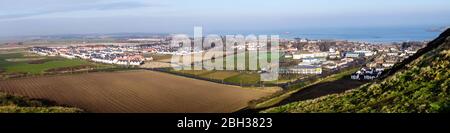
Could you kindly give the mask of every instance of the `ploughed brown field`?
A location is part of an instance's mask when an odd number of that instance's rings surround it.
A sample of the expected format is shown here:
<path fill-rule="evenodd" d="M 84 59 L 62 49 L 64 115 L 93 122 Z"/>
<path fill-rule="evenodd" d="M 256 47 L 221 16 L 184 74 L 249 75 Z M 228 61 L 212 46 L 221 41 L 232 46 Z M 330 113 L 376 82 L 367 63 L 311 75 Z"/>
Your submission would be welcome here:
<path fill-rule="evenodd" d="M 265 96 L 270 95 L 271 91 L 244 88 L 220 84 L 177 76 L 158 72 L 148 71 L 126 71 L 124 72 L 94 73 L 71 75 L 17 79 L 0 81 L 0 91 L 15 94 L 26 96 L 33 98 L 47 99 L 62 104 L 81 108 L 89 112 L 166 112 L 170 113 L 175 112 L 181 113 L 186 112 L 232 112 L 246 107 L 249 101 Z"/>

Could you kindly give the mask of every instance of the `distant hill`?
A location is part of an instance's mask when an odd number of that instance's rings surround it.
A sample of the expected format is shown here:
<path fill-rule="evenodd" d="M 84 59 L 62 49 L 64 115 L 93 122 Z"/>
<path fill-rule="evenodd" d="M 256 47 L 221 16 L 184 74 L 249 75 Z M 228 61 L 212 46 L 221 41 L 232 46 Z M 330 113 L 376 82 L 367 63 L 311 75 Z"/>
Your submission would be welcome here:
<path fill-rule="evenodd" d="M 285 105 L 264 110 L 263 112 L 390 112 L 424 112 L 428 113 L 433 112 L 450 112 L 450 76 L 450 37 L 450 29 L 447 29 L 437 38 L 431 42 L 424 48 L 420 50 L 414 55 L 407 59 L 397 64 L 391 69 L 385 72 L 380 80 L 374 83 L 364 85 L 356 89 L 339 94 L 334 94 L 310 100 L 290 103 Z"/>

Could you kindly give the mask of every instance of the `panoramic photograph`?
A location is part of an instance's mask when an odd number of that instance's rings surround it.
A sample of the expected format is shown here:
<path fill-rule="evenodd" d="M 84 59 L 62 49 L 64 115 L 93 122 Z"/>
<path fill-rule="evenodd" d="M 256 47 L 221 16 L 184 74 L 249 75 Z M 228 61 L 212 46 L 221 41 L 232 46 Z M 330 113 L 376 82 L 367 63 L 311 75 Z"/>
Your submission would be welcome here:
<path fill-rule="evenodd" d="M 277 125 L 294 128 L 296 122 L 305 123 L 301 118 L 313 119 L 306 114 L 330 115 L 329 122 L 339 118 L 339 114 L 392 114 L 409 114 L 432 113 L 450 113 L 450 14 L 450 1 L 446 0 L 332 0 L 230 0 L 226 1 L 212 0 L 61 0 L 0 0 L 0 113 L 3 118 L 14 119 L 14 114 L 29 114 L 44 119 L 50 116 L 41 114 L 60 114 L 61 120 L 73 120 L 76 115 L 87 119 L 113 119 L 120 115 L 121 122 L 135 118 L 166 119 L 158 127 L 207 130 L 225 128 L 267 129 Z M 27 119 L 22 117 L 9 126 L 13 126 Z M 76 123 L 86 120 L 79 118 Z"/>

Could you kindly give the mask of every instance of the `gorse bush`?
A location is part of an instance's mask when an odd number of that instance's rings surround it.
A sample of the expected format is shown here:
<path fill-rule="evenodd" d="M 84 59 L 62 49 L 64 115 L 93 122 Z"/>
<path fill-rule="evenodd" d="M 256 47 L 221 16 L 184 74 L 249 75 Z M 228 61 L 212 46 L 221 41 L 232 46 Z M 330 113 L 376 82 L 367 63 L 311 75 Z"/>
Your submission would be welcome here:
<path fill-rule="evenodd" d="M 44 100 L 29 99 L 29 98 L 18 96 L 2 93 L 0 91 L 0 113 L 68 113 L 83 112 L 83 110 L 76 108 L 65 107 L 55 106 L 52 102 Z"/>

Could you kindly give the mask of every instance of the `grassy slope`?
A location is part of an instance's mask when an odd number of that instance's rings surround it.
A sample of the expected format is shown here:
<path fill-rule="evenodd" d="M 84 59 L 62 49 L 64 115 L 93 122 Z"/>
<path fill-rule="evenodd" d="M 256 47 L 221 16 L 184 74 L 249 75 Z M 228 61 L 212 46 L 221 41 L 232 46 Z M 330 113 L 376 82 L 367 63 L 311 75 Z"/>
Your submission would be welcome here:
<path fill-rule="evenodd" d="M 29 99 L 24 97 L 16 96 L 3 93 L 0 93 L 0 113 L 72 113 L 83 112 L 83 110 L 76 108 L 72 108 L 56 106 L 51 106 L 51 105 L 48 101 L 38 100 Z"/>
<path fill-rule="evenodd" d="M 368 85 L 361 86 L 360 88 L 340 94 L 336 94 L 305 101 L 296 102 L 262 111 L 265 112 L 448 112 L 450 108 L 449 86 L 450 80 L 450 69 L 449 71 L 450 52 L 449 48 L 450 42 L 447 40 L 444 44 L 440 45 L 432 50 L 427 52 L 406 65 L 383 80 L 379 82 Z"/>

